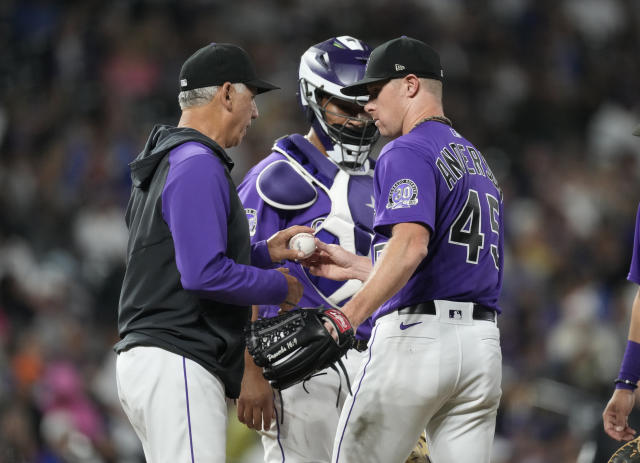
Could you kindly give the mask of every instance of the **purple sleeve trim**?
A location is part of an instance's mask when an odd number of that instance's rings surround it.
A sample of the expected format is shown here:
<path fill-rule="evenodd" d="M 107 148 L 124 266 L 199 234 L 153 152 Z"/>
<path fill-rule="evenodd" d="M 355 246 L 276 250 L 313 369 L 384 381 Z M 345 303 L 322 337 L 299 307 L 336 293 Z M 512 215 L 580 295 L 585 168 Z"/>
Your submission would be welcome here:
<path fill-rule="evenodd" d="M 270 256 L 266 240 L 261 240 L 251 245 L 251 261 L 252 265 L 261 268 L 273 268 L 276 264 L 273 263 Z"/>
<path fill-rule="evenodd" d="M 640 344 L 630 340 L 628 340 L 627 345 L 621 366 L 618 378 L 621 379 L 630 381 L 636 384 L 640 378 Z M 622 383 L 617 383 L 616 386 L 617 389 L 623 388 L 624 389 L 633 389 L 633 386 Z"/>

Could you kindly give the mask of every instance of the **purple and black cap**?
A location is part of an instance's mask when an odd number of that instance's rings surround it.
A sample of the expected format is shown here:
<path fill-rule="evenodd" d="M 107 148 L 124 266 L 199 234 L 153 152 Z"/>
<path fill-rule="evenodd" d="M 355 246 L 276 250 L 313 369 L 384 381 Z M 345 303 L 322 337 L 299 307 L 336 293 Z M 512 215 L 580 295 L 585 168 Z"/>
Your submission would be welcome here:
<path fill-rule="evenodd" d="M 384 43 L 372 51 L 367 64 L 364 78 L 342 89 L 342 93 L 349 96 L 361 96 L 368 95 L 367 85 L 378 82 L 403 77 L 409 74 L 414 74 L 419 77 L 443 80 L 443 72 L 438 53 L 423 42 L 406 36 L 402 36 Z"/>
<path fill-rule="evenodd" d="M 197 51 L 184 62 L 179 75 L 180 91 L 184 91 L 211 86 L 221 85 L 226 82 L 235 83 L 242 83 L 255 88 L 258 94 L 280 88 L 257 77 L 253 63 L 248 54 L 241 47 L 227 43 L 211 43 Z"/>

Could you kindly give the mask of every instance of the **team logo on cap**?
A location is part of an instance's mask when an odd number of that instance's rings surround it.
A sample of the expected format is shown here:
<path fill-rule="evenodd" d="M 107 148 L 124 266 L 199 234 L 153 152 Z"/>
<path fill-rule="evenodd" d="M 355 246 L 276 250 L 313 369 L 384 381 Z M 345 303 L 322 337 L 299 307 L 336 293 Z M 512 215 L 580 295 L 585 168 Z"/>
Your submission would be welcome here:
<path fill-rule="evenodd" d="M 186 87 L 187 85 L 187 79 L 181 79 L 180 82 L 181 87 Z"/>
<path fill-rule="evenodd" d="M 395 64 L 395 70 L 397 71 L 401 71 L 407 68 L 403 65 L 399 64 Z"/>
<path fill-rule="evenodd" d="M 245 212 L 249 225 L 250 236 L 254 236 L 256 231 L 257 225 L 257 212 L 255 209 L 249 208 L 245 208 Z"/>
<path fill-rule="evenodd" d="M 405 178 L 394 183 L 390 190 L 386 207 L 388 209 L 392 209 L 407 208 L 417 204 L 418 202 L 418 186 L 410 179 Z"/>

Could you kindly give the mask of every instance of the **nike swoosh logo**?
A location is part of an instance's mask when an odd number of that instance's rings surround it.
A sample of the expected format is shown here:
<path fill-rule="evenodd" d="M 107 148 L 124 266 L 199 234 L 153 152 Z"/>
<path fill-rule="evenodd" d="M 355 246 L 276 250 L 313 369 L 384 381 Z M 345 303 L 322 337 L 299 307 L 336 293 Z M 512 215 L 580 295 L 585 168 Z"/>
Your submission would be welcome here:
<path fill-rule="evenodd" d="M 400 327 L 401 330 L 405 330 L 409 328 L 422 323 L 423 322 L 417 322 L 408 324 L 404 324 L 404 322 L 401 322 Z"/>

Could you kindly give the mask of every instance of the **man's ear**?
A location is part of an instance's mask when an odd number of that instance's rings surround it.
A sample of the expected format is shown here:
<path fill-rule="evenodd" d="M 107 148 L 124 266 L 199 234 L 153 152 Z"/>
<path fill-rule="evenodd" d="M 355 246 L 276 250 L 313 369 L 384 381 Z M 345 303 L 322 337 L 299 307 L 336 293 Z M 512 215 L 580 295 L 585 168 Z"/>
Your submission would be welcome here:
<path fill-rule="evenodd" d="M 420 88 L 421 83 L 418 77 L 414 74 L 410 74 L 405 77 L 404 82 L 408 97 L 413 97 L 417 94 Z"/>
<path fill-rule="evenodd" d="M 221 85 L 218 91 L 218 95 L 221 103 L 223 107 L 229 111 L 231 111 L 233 106 L 234 88 L 230 82 L 226 82 L 222 85 Z"/>

